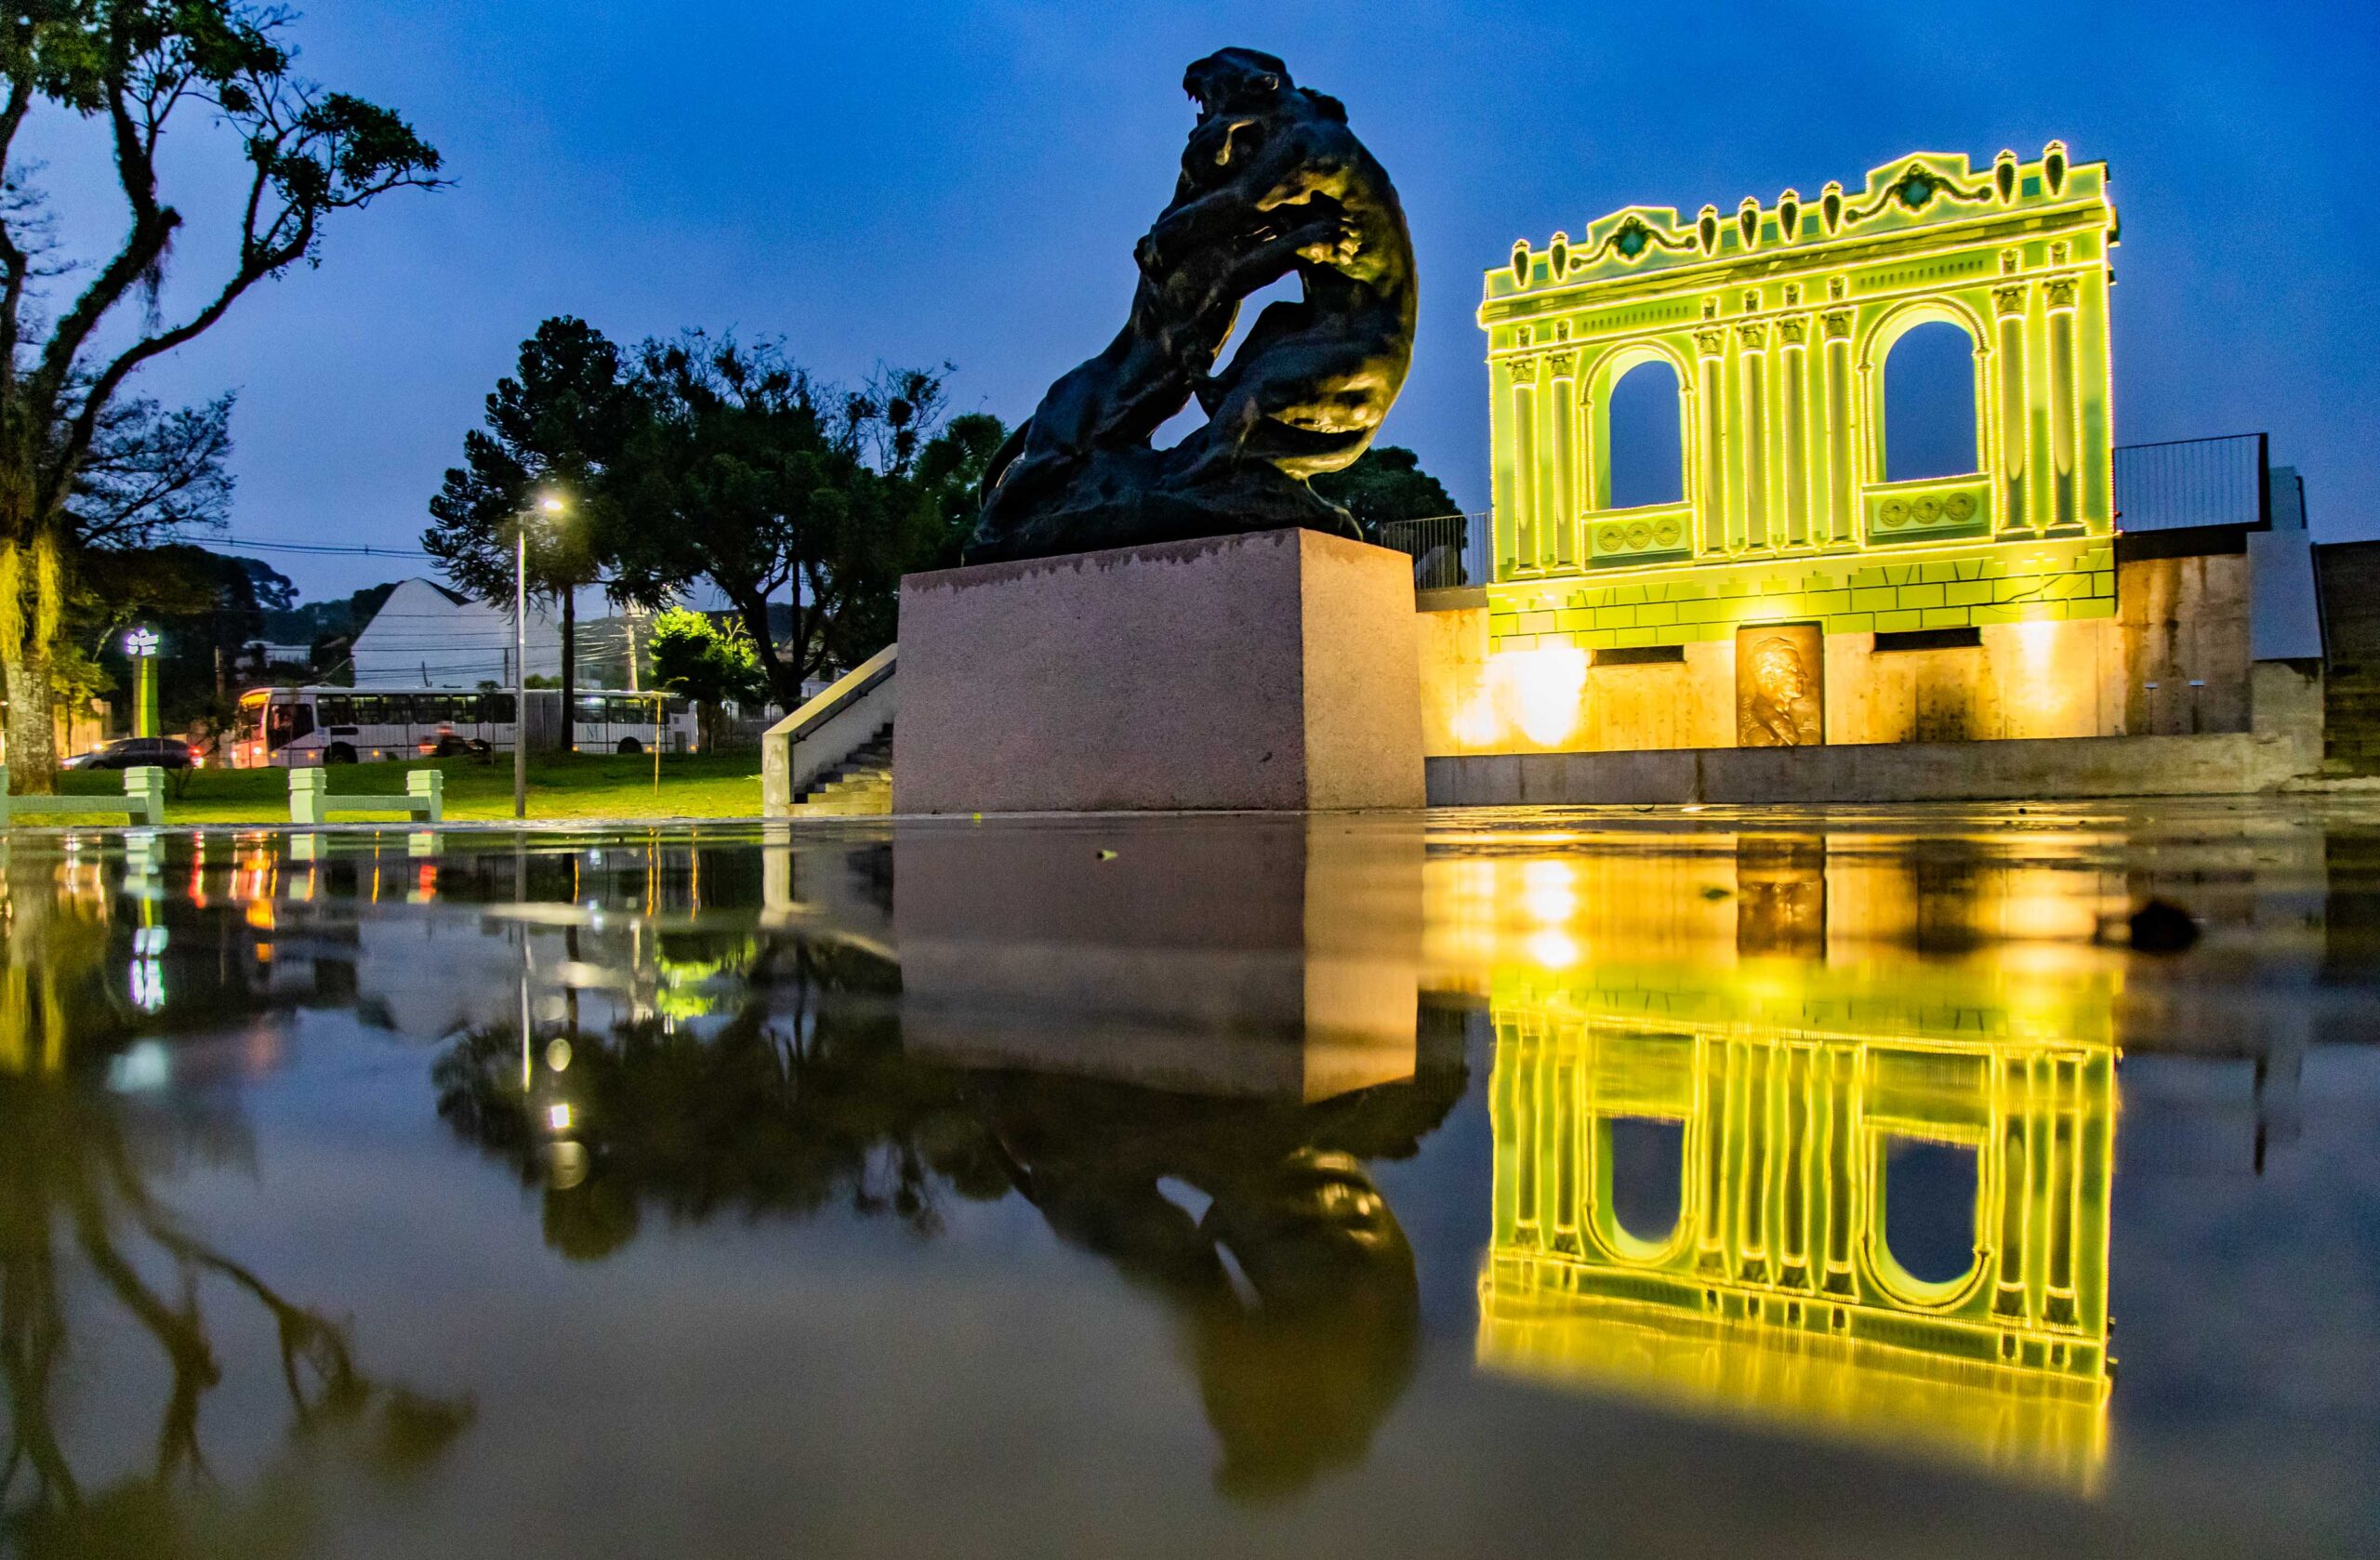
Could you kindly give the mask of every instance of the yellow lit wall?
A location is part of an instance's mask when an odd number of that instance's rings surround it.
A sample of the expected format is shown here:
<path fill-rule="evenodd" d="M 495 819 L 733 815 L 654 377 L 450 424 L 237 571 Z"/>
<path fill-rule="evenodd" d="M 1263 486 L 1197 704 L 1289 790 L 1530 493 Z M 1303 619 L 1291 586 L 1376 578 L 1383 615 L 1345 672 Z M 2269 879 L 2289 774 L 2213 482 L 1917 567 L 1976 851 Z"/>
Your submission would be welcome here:
<path fill-rule="evenodd" d="M 1980 625 L 1980 647 L 1875 654 L 1872 631 L 1825 636 L 1826 740 L 1837 744 L 2194 734 L 2250 730 L 2248 579 L 2242 554 L 2126 562 L 2117 569 L 2119 615 Z M 1734 639 L 1687 641 L 1679 663 L 1604 666 L 1564 643 L 1496 651 L 1489 606 L 1421 613 L 1421 672 L 1427 754 L 1573 752 L 1729 747 L 1736 743 Z"/>

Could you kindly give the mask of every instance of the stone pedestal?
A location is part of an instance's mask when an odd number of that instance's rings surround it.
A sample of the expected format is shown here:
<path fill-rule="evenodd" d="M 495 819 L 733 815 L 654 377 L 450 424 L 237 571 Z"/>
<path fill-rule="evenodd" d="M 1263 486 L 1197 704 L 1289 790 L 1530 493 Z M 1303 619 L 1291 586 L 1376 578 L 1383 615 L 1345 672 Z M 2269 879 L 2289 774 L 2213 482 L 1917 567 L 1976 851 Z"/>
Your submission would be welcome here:
<path fill-rule="evenodd" d="M 971 1069 L 1094 1077 L 1166 1092 L 1313 1102 L 1413 1077 L 1420 1064 L 1418 1020 L 1422 945 L 1423 822 L 1417 816 L 1275 816 L 1078 817 L 977 827 L 962 821 L 904 821 L 894 827 L 892 872 L 904 1053 Z"/>
<path fill-rule="evenodd" d="M 910 575 L 902 582 L 893 807 L 898 813 L 1212 810 L 1324 810 L 1421 807 L 1424 797 L 1412 562 L 1403 553 L 1294 528 Z"/>

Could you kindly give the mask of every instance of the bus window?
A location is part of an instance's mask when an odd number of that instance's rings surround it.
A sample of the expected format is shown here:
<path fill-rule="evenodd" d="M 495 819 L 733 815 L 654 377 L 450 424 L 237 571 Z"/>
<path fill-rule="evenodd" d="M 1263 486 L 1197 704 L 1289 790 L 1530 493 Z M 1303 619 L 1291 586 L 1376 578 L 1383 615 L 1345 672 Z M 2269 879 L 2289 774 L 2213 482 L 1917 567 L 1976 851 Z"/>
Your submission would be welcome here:
<path fill-rule="evenodd" d="M 631 725 L 649 722 L 651 711 L 650 703 L 634 698 L 615 696 L 609 700 L 610 719 L 613 723 Z"/>
<path fill-rule="evenodd" d="M 245 744 L 257 741 L 260 720 L 265 707 L 260 703 L 243 702 L 236 710 L 233 738 L 236 743 Z"/>
<path fill-rule="evenodd" d="M 487 702 L 489 706 L 488 719 L 495 723 L 509 724 L 514 721 L 516 714 L 514 694 L 507 693 L 488 695 Z"/>
<path fill-rule="evenodd" d="M 267 707 L 266 734 L 268 751 L 277 750 L 290 741 L 293 707 L 285 704 L 273 704 Z"/>
<path fill-rule="evenodd" d="M 321 721 L 325 727 L 355 724 L 354 705 L 356 701 L 350 695 L 322 695 L 317 698 L 316 708 Z"/>
<path fill-rule="evenodd" d="M 605 701 L 600 696 L 578 697 L 575 702 L 575 719 L 581 724 L 602 724 L 605 721 Z"/>
<path fill-rule="evenodd" d="M 300 703 L 289 707 L 293 722 L 290 735 L 293 740 L 310 735 L 314 732 L 316 724 L 314 709 L 311 705 Z"/>
<path fill-rule="evenodd" d="M 668 699 L 667 704 L 668 713 L 672 717 L 681 717 L 687 714 L 691 707 L 691 702 L 686 697 L 673 696 Z"/>
<path fill-rule="evenodd" d="M 400 726 L 409 725 L 415 720 L 414 702 L 410 695 L 403 694 L 384 694 L 384 723 Z"/>
<path fill-rule="evenodd" d="M 452 719 L 458 724 L 479 725 L 484 721 L 484 696 L 477 694 L 457 695 L 454 700 Z"/>
<path fill-rule="evenodd" d="M 453 701 L 450 697 L 435 694 L 415 694 L 413 700 L 416 724 L 430 725 L 451 721 L 453 718 Z"/>

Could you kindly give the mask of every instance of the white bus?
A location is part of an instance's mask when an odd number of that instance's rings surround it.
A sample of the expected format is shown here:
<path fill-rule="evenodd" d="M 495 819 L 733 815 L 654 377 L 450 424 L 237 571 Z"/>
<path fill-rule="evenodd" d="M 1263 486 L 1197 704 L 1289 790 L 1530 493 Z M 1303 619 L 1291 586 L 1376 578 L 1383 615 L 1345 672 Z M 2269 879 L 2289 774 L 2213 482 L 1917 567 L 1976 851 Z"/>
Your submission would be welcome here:
<path fill-rule="evenodd" d="M 663 753 L 691 752 L 697 743 L 697 720 L 691 701 L 683 697 L 615 692 L 580 693 L 575 699 L 573 748 L 584 752 L 634 754 L 651 751 L 657 741 Z M 531 690 L 533 700 L 541 691 Z"/>
<path fill-rule="evenodd" d="M 252 689 L 240 699 L 227 757 L 231 768 L 296 767 L 509 751 L 516 734 L 514 693 L 324 687 Z M 695 721 L 689 700 L 673 696 L 600 693 L 576 699 L 574 747 L 580 751 L 642 753 L 658 741 L 664 751 L 688 751 L 695 745 Z M 530 700 L 546 704 L 549 719 L 561 698 L 557 691 L 530 690 Z"/>

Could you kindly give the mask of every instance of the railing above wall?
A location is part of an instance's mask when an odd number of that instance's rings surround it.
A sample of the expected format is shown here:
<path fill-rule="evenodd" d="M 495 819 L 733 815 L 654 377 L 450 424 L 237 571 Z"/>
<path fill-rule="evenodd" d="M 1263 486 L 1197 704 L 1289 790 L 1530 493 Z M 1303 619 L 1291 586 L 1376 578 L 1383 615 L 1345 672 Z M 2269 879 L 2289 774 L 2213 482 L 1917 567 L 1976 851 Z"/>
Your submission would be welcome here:
<path fill-rule="evenodd" d="M 2260 432 L 2115 447 L 2112 453 L 2118 531 L 2129 534 L 2216 526 L 2263 527 L 2269 524 L 2268 435 Z"/>
<path fill-rule="evenodd" d="M 1490 533 L 1490 516 L 1484 512 L 1385 522 L 1379 523 L 1372 538 L 1379 546 L 1405 552 L 1414 559 L 1414 575 L 1417 591 L 1483 586 L 1489 581 L 1488 545 Z"/>

